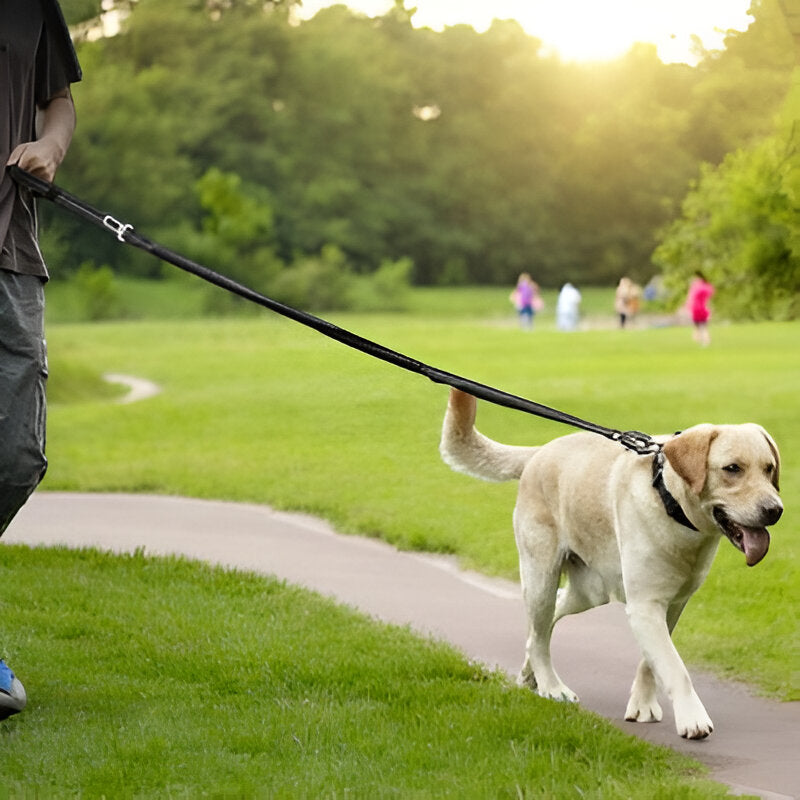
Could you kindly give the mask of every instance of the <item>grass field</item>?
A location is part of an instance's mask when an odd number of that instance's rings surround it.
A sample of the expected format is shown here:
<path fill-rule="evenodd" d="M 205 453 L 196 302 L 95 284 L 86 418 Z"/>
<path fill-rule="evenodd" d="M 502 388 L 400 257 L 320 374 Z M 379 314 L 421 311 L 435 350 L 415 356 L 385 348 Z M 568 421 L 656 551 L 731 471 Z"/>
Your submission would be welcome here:
<path fill-rule="evenodd" d="M 450 472 L 438 459 L 437 443 L 447 390 L 338 345 L 294 324 L 266 314 L 255 319 L 50 326 L 53 392 L 57 398 L 60 365 L 130 373 L 154 380 L 165 388 L 161 396 L 129 407 L 107 402 L 52 403 L 48 451 L 52 462 L 45 488 L 94 491 L 144 491 L 261 502 L 324 516 L 344 531 L 380 537 L 401 547 L 457 554 L 466 565 L 504 576 L 516 575 L 516 554 L 509 522 L 516 486 L 482 484 Z M 338 323 L 424 361 L 609 426 L 657 432 L 677 430 L 701 421 L 760 421 L 774 434 L 784 453 L 782 488 L 787 511 L 774 532 L 769 557 L 755 569 L 746 569 L 741 554 L 724 542 L 708 581 L 689 606 L 676 634 L 687 659 L 749 682 L 780 698 L 797 698 L 796 643 L 799 472 L 800 433 L 795 408 L 800 382 L 797 324 L 715 326 L 713 345 L 705 351 L 694 346 L 687 329 L 596 330 L 564 335 L 545 324 L 532 334 L 522 334 L 509 316 L 436 316 L 421 311 L 407 316 L 339 317 Z M 482 404 L 478 423 L 489 436 L 514 443 L 539 443 L 569 431 L 562 426 Z"/>
<path fill-rule="evenodd" d="M 154 281 L 116 275 L 113 279 L 113 295 L 115 309 L 120 318 L 132 320 L 180 320 L 195 319 L 203 315 L 210 294 L 217 298 L 220 290 L 192 276 L 165 267 L 165 280 Z M 445 288 L 416 288 L 408 294 L 405 314 L 429 318 L 458 317 L 484 318 L 506 323 L 512 321 L 508 287 L 477 287 Z M 50 282 L 47 291 L 48 322 L 56 324 L 92 321 L 87 315 L 88 297 L 79 280 L 56 280 Z M 590 287 L 582 290 L 582 312 L 589 318 L 608 317 L 613 307 L 613 289 Z M 556 290 L 543 290 L 542 295 L 546 305 L 538 321 L 547 326 L 553 323 L 557 294 Z M 240 310 L 251 309 L 259 313 L 257 306 L 243 305 Z"/>
<path fill-rule="evenodd" d="M 576 706 L 544 701 L 471 663 L 446 646 L 421 639 L 405 629 L 378 624 L 319 597 L 269 579 L 175 560 L 12 546 L 1 549 L 3 641 L 31 696 L 28 709 L 0 725 L 0 796 L 12 798 L 365 798 L 590 798 L 597 800 L 701 799 L 728 796 L 724 788 L 701 779 L 691 761 L 630 737 Z"/>
<path fill-rule="evenodd" d="M 7 797 L 321 797 L 709 798 L 727 796 L 724 788 L 701 780 L 697 764 L 624 735 L 582 709 L 540 700 L 471 664 L 447 647 L 371 621 L 311 594 L 268 579 L 174 560 L 10 546 L 1 549 L 3 653 L 22 676 L 31 697 L 28 710 L 0 726 L 3 751 L 0 786 Z M 185 307 L 176 320 L 90 325 L 49 324 L 51 364 L 48 489 L 143 491 L 254 501 L 320 514 L 344 530 L 380 536 L 399 545 L 457 554 L 467 565 L 513 578 L 517 562 L 509 523 L 515 486 L 482 484 L 450 472 L 437 458 L 438 434 L 447 391 L 266 314 L 244 320 L 193 320 Z M 765 563 L 747 571 L 740 555 L 724 544 L 707 584 L 690 605 L 678 631 L 682 653 L 782 698 L 796 697 L 795 656 L 786 642 L 796 642 L 797 474 L 797 326 L 719 327 L 709 351 L 695 349 L 685 328 L 618 332 L 602 318 L 608 292 L 586 292 L 587 310 L 598 314 L 596 330 L 566 336 L 553 332 L 551 310 L 529 336 L 517 331 L 502 290 L 415 292 L 412 312 L 401 316 L 341 317 L 335 321 L 412 356 L 614 427 L 671 430 L 702 420 L 758 420 L 771 429 L 784 449 L 783 493 L 787 509 Z M 482 404 L 479 420 L 487 434 L 512 442 L 541 442 L 568 431 L 554 424 Z M 160 383 L 162 395 L 133 405 L 119 405 L 98 375 L 106 371 L 134 374 Z M 169 312 L 171 286 L 158 304 Z"/>

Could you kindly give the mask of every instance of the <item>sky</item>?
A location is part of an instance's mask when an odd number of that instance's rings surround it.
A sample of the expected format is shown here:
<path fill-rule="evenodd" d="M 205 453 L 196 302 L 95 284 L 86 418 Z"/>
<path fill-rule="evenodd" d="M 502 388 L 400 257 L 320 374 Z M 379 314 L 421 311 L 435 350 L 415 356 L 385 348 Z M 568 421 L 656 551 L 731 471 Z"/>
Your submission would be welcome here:
<path fill-rule="evenodd" d="M 441 30 L 442 26 L 466 23 L 483 32 L 494 18 L 518 20 L 528 33 L 542 40 L 547 50 L 555 50 L 564 61 L 592 61 L 613 59 L 625 54 L 636 41 L 657 44 L 659 55 L 664 62 L 683 61 L 693 63 L 689 48 L 692 34 L 699 36 L 706 49 L 721 49 L 723 36 L 718 30 L 745 30 L 752 20 L 747 14 L 750 0 L 407 0 L 404 6 L 418 8 L 412 20 L 415 26 Z M 371 16 L 381 15 L 394 5 L 393 0 L 341 0 L 353 9 Z M 302 0 L 301 19 L 310 17 L 323 7 L 334 4 L 335 0 Z"/>

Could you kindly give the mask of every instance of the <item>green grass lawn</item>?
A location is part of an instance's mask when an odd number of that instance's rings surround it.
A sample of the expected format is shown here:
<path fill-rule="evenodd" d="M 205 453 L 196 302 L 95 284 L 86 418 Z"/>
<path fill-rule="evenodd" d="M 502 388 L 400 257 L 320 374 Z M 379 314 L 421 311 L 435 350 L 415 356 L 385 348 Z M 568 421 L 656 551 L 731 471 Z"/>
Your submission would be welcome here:
<path fill-rule="evenodd" d="M 195 319 L 203 315 L 210 296 L 219 300 L 220 290 L 192 276 L 165 266 L 163 280 L 144 279 L 114 274 L 111 293 L 114 300 L 114 311 L 121 319 L 136 320 L 150 319 L 169 320 Z M 515 318 L 509 299 L 510 287 L 417 287 L 408 293 L 406 314 L 427 318 L 460 317 L 484 318 L 505 324 L 514 324 Z M 91 299 L 78 279 L 60 280 L 58 276 L 47 285 L 47 316 L 50 323 L 60 324 L 92 321 L 87 315 L 87 305 Z M 583 287 L 581 309 L 584 317 L 590 319 L 613 315 L 614 288 Z M 554 289 L 542 289 L 545 309 L 537 315 L 537 324 L 552 327 L 558 291 Z M 251 309 L 258 313 L 257 306 L 244 305 L 238 309 Z"/>
<path fill-rule="evenodd" d="M 9 797 L 196 797 L 476 797 L 705 798 L 726 796 L 725 789 L 700 780 L 697 764 L 624 735 L 581 708 L 543 701 L 407 630 L 383 625 L 277 581 L 180 561 L 11 546 L 1 549 L 4 654 L 21 675 L 32 697 L 28 710 L 0 726 L 4 754 L 0 783 Z M 257 318 L 83 325 L 49 324 L 51 364 L 48 489 L 143 491 L 254 501 L 323 515 L 344 531 L 380 536 L 398 545 L 457 554 L 468 566 L 514 578 L 517 559 L 510 524 L 515 486 L 482 484 L 451 472 L 438 459 L 437 443 L 447 390 L 346 349 L 292 323 L 262 313 Z M 766 561 L 751 571 L 725 543 L 708 582 L 690 605 L 678 631 L 681 653 L 781 697 L 796 697 L 795 656 L 785 643 L 796 641 L 797 441 L 800 435 L 793 411 L 798 382 L 797 325 L 718 326 L 710 350 L 696 349 L 686 329 L 615 331 L 612 327 L 564 336 L 552 330 L 552 305 L 529 336 L 518 331 L 504 291 L 415 292 L 413 312 L 400 316 L 342 316 L 334 321 L 425 361 L 610 426 L 667 432 L 703 420 L 763 422 L 784 448 L 783 493 L 787 508 Z M 569 431 L 561 426 L 482 404 L 478 417 L 483 431 L 506 442 L 537 443 Z M 97 377 L 106 371 L 134 374 L 161 383 L 163 394 L 134 405 L 119 405 Z M 587 310 L 602 314 L 609 292 L 587 292 Z"/>
<path fill-rule="evenodd" d="M 509 297 L 511 287 L 425 287 L 415 289 L 409 294 L 408 313 L 431 319 L 454 317 L 482 319 L 498 324 L 514 325 L 516 319 Z M 581 287 L 581 315 L 584 321 L 602 321 L 604 325 L 614 322 L 614 289 L 602 287 Z M 554 322 L 558 289 L 541 289 L 544 309 L 536 314 L 536 327 L 552 328 Z"/>
<path fill-rule="evenodd" d="M 347 349 L 295 324 L 266 314 L 254 319 L 160 323 L 150 322 L 50 327 L 53 397 L 49 430 L 50 469 L 44 488 L 91 491 L 142 491 L 261 502 L 323 516 L 344 531 L 380 537 L 399 546 L 457 554 L 467 566 L 510 577 L 516 576 L 516 555 L 510 520 L 516 486 L 483 484 L 452 472 L 439 461 L 437 446 L 447 389 Z M 414 357 L 612 427 L 668 433 L 702 421 L 763 423 L 774 435 L 783 451 L 782 489 L 787 513 L 775 529 L 769 557 L 754 569 L 747 569 L 742 556 L 724 541 L 708 581 L 688 607 L 676 634 L 680 649 L 689 661 L 711 666 L 720 674 L 745 680 L 780 698 L 797 698 L 796 643 L 797 574 L 800 429 L 796 409 L 800 380 L 797 324 L 715 325 L 710 349 L 696 348 L 687 329 L 598 330 L 562 335 L 546 327 L 526 335 L 510 325 L 467 317 L 418 315 L 346 316 L 334 321 Z M 163 385 L 163 395 L 126 407 L 106 401 L 58 404 L 61 364 L 140 375 Z M 539 443 L 570 431 L 562 426 L 481 403 L 478 425 L 491 437 L 514 443 Z"/>
<path fill-rule="evenodd" d="M 381 625 L 320 597 L 274 580 L 173 559 L 101 555 L 96 552 L 7 546 L 0 557 L 4 646 L 12 664 L 24 678 L 31 700 L 25 712 L 0 724 L 0 795 L 13 798 L 390 798 L 592 798 L 596 800 L 728 797 L 724 788 L 701 779 L 697 765 L 677 754 L 630 737 L 578 707 L 546 701 L 467 661 L 449 647 L 413 636 L 407 629 Z"/>

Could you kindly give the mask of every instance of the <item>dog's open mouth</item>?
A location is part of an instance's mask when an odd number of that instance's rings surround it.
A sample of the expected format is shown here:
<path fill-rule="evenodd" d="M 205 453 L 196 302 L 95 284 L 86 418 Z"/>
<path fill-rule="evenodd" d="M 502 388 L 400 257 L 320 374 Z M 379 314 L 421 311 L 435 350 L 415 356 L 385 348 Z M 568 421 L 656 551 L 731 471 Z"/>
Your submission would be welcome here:
<path fill-rule="evenodd" d="M 764 527 L 747 527 L 739 524 L 730 519 L 721 507 L 716 507 L 713 512 L 715 520 L 722 531 L 735 547 L 745 553 L 747 566 L 754 566 L 762 560 L 769 550 L 770 538 L 768 530 Z"/>

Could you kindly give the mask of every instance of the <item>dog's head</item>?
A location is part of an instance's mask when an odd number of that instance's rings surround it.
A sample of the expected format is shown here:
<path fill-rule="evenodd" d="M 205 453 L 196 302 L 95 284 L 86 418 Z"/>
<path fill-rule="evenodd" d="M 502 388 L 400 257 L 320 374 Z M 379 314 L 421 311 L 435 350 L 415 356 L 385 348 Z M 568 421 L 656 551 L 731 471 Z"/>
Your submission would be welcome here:
<path fill-rule="evenodd" d="M 665 443 L 663 448 L 667 461 L 688 486 L 690 493 L 696 496 L 701 506 L 735 547 L 745 553 L 748 566 L 756 565 L 766 555 L 770 541 L 767 527 L 777 522 L 784 510 L 779 494 L 780 455 L 775 442 L 763 428 L 754 424 L 716 426 L 704 424 L 688 429 Z"/>

